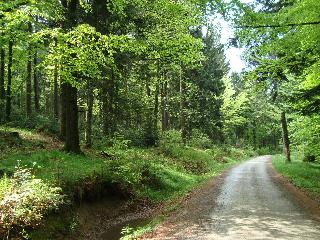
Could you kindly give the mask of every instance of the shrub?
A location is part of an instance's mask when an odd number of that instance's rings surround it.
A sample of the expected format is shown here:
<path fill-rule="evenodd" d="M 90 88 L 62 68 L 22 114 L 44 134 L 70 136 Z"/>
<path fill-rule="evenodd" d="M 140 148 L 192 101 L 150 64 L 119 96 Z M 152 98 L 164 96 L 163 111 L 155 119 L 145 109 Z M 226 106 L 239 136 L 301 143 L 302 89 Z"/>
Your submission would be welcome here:
<path fill-rule="evenodd" d="M 188 145 L 189 145 L 196 148 L 204 149 L 208 149 L 212 147 L 212 142 L 208 135 L 207 135 L 196 129 L 195 128 L 192 132 L 192 136 L 190 140 L 188 141 Z"/>
<path fill-rule="evenodd" d="M 181 132 L 176 130 L 170 130 L 163 133 L 162 134 L 160 141 L 160 146 L 169 145 L 182 145 L 182 143 Z"/>
<path fill-rule="evenodd" d="M 23 229 L 27 227 L 33 228 L 40 224 L 45 214 L 52 210 L 57 209 L 64 201 L 64 197 L 61 193 L 61 189 L 50 186 L 40 179 L 36 179 L 31 175 L 31 171 L 27 169 L 18 168 L 11 179 L 5 176 L 0 181 L 0 226 L 8 232 L 14 227 Z"/>
<path fill-rule="evenodd" d="M 168 156 L 174 156 L 174 152 L 176 148 L 180 148 L 183 144 L 180 132 L 175 130 L 170 130 L 163 133 L 162 133 L 159 143 L 160 141 L 160 148 L 163 153 Z"/>
<path fill-rule="evenodd" d="M 7 126 L 12 127 L 19 127 L 29 129 L 35 129 L 42 132 L 47 133 L 58 134 L 59 132 L 59 126 L 57 120 L 54 119 L 46 116 L 41 115 L 37 115 L 30 118 L 22 118 L 15 116 L 12 117 L 12 121 L 6 124 Z"/>
<path fill-rule="evenodd" d="M 130 146 L 136 146 L 141 147 L 145 146 L 145 132 L 143 128 L 137 126 L 136 128 L 131 128 L 125 129 L 121 131 L 121 134 L 123 134 L 124 138 L 130 140 Z"/>

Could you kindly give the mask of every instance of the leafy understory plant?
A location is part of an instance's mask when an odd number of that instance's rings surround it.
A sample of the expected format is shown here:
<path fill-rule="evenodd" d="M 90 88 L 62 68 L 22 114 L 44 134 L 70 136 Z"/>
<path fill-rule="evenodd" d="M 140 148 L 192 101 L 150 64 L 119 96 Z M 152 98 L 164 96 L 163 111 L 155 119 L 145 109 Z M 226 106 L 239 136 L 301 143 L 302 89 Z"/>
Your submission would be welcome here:
<path fill-rule="evenodd" d="M 53 187 L 44 182 L 43 180 L 34 178 L 31 173 L 31 169 L 25 169 L 18 167 L 12 178 L 5 176 L 0 180 L 0 231 L 5 231 L 9 238 L 10 231 L 14 228 L 20 229 L 29 228 L 34 228 L 40 224 L 46 214 L 53 210 L 57 210 L 59 206 L 65 202 L 65 196 L 61 194 L 62 189 L 57 187 Z"/>

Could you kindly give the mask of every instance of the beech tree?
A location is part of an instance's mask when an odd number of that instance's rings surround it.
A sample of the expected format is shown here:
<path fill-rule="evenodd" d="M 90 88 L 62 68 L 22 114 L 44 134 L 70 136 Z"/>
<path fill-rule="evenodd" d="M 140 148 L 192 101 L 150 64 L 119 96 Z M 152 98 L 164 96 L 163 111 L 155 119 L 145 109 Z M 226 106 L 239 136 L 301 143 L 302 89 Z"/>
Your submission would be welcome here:
<path fill-rule="evenodd" d="M 290 161 L 289 136 L 285 112 L 292 113 L 299 110 L 302 114 L 313 114 L 317 113 L 317 103 L 319 82 L 315 73 L 318 65 L 319 45 L 317 39 L 319 36 L 319 27 L 317 10 L 320 6 L 318 1 L 310 0 L 304 0 L 302 1 L 281 1 L 274 3 L 261 1 L 257 1 L 256 5 L 242 5 L 241 9 L 246 14 L 236 19 L 236 23 L 239 28 L 238 36 L 242 43 L 248 47 L 248 60 L 256 67 L 254 70 L 257 81 L 263 81 L 267 83 L 265 90 L 271 92 L 273 101 L 278 97 L 278 106 L 282 108 L 281 112 L 281 121 L 283 129 L 283 138 L 284 148 L 288 161 Z"/>

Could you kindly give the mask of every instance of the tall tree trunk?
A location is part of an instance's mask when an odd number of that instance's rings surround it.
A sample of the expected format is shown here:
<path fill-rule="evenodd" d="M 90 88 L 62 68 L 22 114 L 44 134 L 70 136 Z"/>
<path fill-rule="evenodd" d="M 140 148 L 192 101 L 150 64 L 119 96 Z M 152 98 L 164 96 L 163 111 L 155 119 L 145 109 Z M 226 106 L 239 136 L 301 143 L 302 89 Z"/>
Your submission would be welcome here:
<path fill-rule="evenodd" d="M 31 80 L 32 76 L 32 50 L 31 43 L 29 43 L 27 67 L 27 71 L 26 86 L 26 114 L 28 118 L 30 118 L 32 113 L 32 84 Z M 32 31 L 32 27 L 31 23 L 28 24 L 29 31 L 30 35 Z"/>
<path fill-rule="evenodd" d="M 61 78 L 60 79 L 60 139 L 63 141 L 65 141 L 66 137 L 66 111 L 67 107 L 66 103 L 67 93 L 66 87 L 67 88 L 66 82 Z M 69 11 L 68 6 L 68 1 L 66 0 L 61 0 L 61 3 L 63 7 L 64 7 L 66 11 Z M 62 28 L 66 30 L 67 28 L 68 23 L 67 22 L 63 22 L 61 25 Z"/>
<path fill-rule="evenodd" d="M 8 77 L 6 95 L 6 121 L 10 121 L 11 111 L 11 93 L 12 75 L 12 71 L 13 53 L 13 39 L 11 39 L 9 40 L 8 53 Z"/>
<path fill-rule="evenodd" d="M 162 85 L 161 92 L 162 102 L 161 100 L 162 110 L 162 131 L 167 131 L 169 128 L 169 121 L 168 104 L 168 83 L 166 80 Z"/>
<path fill-rule="evenodd" d="M 40 93 L 39 84 L 37 68 L 36 68 L 38 63 L 37 54 L 37 52 L 36 51 L 34 58 L 34 64 L 33 68 L 34 72 L 34 104 L 35 110 L 38 114 L 40 110 Z"/>
<path fill-rule="evenodd" d="M 282 134 L 283 136 L 283 150 L 286 157 L 286 161 L 289 162 L 291 162 L 290 151 L 290 142 L 288 134 L 287 122 L 285 114 L 285 112 L 282 112 L 281 115 Z"/>
<path fill-rule="evenodd" d="M 151 85 L 150 80 L 151 80 L 150 76 L 147 75 L 146 78 L 145 88 L 148 101 L 147 108 L 148 108 L 146 114 L 146 124 L 144 128 L 145 128 L 145 145 L 148 146 L 154 146 L 155 144 L 155 119 L 154 121 L 155 113 L 157 107 L 158 109 L 158 104 L 156 99 L 158 94 L 155 93 L 155 104 L 153 107 L 152 104 Z"/>
<path fill-rule="evenodd" d="M 58 65 L 59 64 L 55 63 L 54 68 L 54 92 L 53 99 L 54 111 L 54 115 L 55 119 L 59 119 L 59 92 L 58 75 Z M 55 47 L 57 48 L 57 43 L 58 45 L 57 39 L 54 39 L 55 43 Z"/>
<path fill-rule="evenodd" d="M 61 88 L 60 93 L 61 91 L 60 100 L 60 135 L 60 139 L 64 141 L 65 141 L 66 137 L 66 114 L 67 104 L 66 100 L 67 96 L 67 92 L 66 87 L 67 89 L 67 83 L 61 81 L 60 86 Z"/>
<path fill-rule="evenodd" d="M 159 105 L 159 94 L 160 90 L 159 89 L 159 82 L 156 83 L 155 98 L 154 106 L 153 121 L 153 132 L 155 139 L 156 137 L 155 141 L 157 139 L 158 127 L 158 121 Z"/>
<path fill-rule="evenodd" d="M 113 106 L 114 102 L 114 77 L 113 70 L 110 75 L 110 79 L 106 81 L 106 83 L 103 89 L 103 117 L 104 119 L 103 132 L 105 136 L 110 136 L 113 134 L 114 126 L 112 126 L 116 123 L 113 121 L 114 115 L 114 110 Z"/>
<path fill-rule="evenodd" d="M 58 77 L 58 66 L 59 65 L 55 64 L 54 71 L 54 97 L 53 101 L 54 105 L 54 115 L 55 119 L 58 119 L 59 117 L 59 94 Z"/>
<path fill-rule="evenodd" d="M 257 147 L 257 140 L 256 127 L 256 123 L 254 120 L 253 125 L 253 130 L 252 128 L 253 134 L 253 145 L 255 151 Z"/>
<path fill-rule="evenodd" d="M 93 92 L 91 88 L 89 88 L 88 93 L 87 102 L 87 106 L 88 108 L 86 114 L 86 130 L 85 135 L 86 147 L 89 147 L 89 149 L 92 145 L 92 124 L 93 106 L 94 101 L 93 96 Z"/>
<path fill-rule="evenodd" d="M 65 145 L 64 149 L 68 152 L 81 153 L 79 141 L 79 137 L 78 116 L 77 94 L 77 88 L 68 83 L 65 83 L 66 87 L 65 92 L 66 90 L 66 97 L 65 95 L 66 105 L 65 103 L 66 109 L 66 128 L 65 141 Z"/>
<path fill-rule="evenodd" d="M 184 145 L 186 145 L 187 136 L 186 123 L 186 112 L 185 105 L 185 83 L 182 76 L 182 66 L 180 69 L 180 120 L 181 134 L 182 140 Z"/>
<path fill-rule="evenodd" d="M 77 88 L 74 87 L 69 83 L 62 80 L 61 89 L 61 113 L 60 126 L 61 136 L 65 142 L 64 149 L 68 152 L 81 153 L 80 146 L 79 136 L 78 117 L 77 92 Z M 67 0 L 62 0 L 61 3 L 66 8 L 67 12 L 67 22 L 63 23 L 63 28 L 70 28 L 76 26 L 77 22 L 77 16 L 78 0 L 73 0 L 65 1 Z M 71 56 L 72 58 L 77 56 Z"/>
<path fill-rule="evenodd" d="M 5 50 L 6 49 L 2 48 L 0 50 L 0 56 L 1 54 L 0 59 L 0 99 L 4 100 L 5 98 Z"/>
<path fill-rule="evenodd" d="M 154 106 L 153 123 L 153 129 L 154 135 L 156 139 L 155 140 L 157 139 L 158 129 L 158 120 L 159 106 L 159 102 L 160 84 L 160 77 L 159 75 L 160 67 L 158 62 L 157 67 L 157 79 L 155 85 L 156 83 Z"/>
<path fill-rule="evenodd" d="M 102 109 L 103 127 L 103 135 L 105 136 L 109 136 L 109 127 L 108 104 L 109 99 L 108 98 L 108 90 L 109 84 L 107 82 L 109 80 L 104 80 L 107 81 L 105 82 L 102 91 Z"/>
<path fill-rule="evenodd" d="M 276 130 L 277 129 L 273 128 L 273 145 L 274 149 L 277 149 L 278 145 L 277 137 Z"/>

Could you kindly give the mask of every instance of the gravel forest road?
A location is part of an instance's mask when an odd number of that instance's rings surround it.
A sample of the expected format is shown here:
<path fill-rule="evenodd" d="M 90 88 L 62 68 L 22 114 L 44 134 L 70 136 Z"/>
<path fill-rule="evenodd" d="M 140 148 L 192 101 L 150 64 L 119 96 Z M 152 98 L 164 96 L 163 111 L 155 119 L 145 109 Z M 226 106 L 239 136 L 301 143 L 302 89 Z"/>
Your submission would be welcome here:
<path fill-rule="evenodd" d="M 143 239 L 211 239 L 224 240 L 228 239 L 232 240 L 253 239 L 260 240 L 283 239 L 320 240 L 320 222 L 310 215 L 311 209 L 307 212 L 306 210 L 292 193 L 276 180 L 276 173 L 271 169 L 271 156 L 262 156 L 247 161 L 233 168 L 222 176 L 211 183 L 199 192 L 195 197 L 191 197 L 184 205 L 181 210 L 171 216 L 152 233 L 145 236 Z M 315 211 L 319 210 L 316 206 Z"/>

